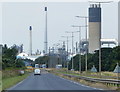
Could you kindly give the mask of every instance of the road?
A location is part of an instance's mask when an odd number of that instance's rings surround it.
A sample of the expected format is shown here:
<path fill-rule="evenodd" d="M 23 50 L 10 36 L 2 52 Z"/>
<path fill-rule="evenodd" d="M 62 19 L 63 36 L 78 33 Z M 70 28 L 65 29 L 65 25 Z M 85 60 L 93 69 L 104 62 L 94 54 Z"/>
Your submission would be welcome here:
<path fill-rule="evenodd" d="M 95 88 L 89 87 L 75 82 L 65 79 L 62 78 L 58 76 L 48 73 L 44 71 L 43 70 L 41 75 L 36 75 L 34 76 L 33 72 L 31 75 L 21 82 L 14 86 L 7 90 L 96 90 Z"/>

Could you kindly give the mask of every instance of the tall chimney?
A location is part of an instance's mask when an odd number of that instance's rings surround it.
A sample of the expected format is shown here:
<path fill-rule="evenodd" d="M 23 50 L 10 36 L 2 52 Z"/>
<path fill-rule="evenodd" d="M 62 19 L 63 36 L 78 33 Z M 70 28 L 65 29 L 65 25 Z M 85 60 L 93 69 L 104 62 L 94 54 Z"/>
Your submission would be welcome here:
<path fill-rule="evenodd" d="M 45 54 L 47 54 L 48 47 L 48 43 L 47 38 L 48 40 L 47 35 L 47 7 L 45 7 L 45 43 L 44 41 L 45 46 L 44 44 L 45 48 L 44 47 L 45 51 Z"/>
<path fill-rule="evenodd" d="M 32 55 L 32 26 L 29 27 L 30 35 L 30 39 L 29 48 L 30 52 L 29 50 L 29 55 Z"/>

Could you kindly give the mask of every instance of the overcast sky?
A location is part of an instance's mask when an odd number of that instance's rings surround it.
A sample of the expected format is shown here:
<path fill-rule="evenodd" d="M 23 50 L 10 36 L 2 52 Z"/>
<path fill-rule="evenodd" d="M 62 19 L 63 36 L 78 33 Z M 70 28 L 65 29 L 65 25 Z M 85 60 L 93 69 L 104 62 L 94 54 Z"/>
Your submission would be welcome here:
<path fill-rule="evenodd" d="M 29 50 L 29 29 L 28 31 L 30 24 L 33 28 L 33 51 L 35 51 L 38 49 L 42 51 L 44 48 L 44 41 L 45 21 L 45 16 L 44 7 L 47 6 L 48 8 L 48 46 L 53 46 L 53 44 L 58 43 L 62 43 L 58 40 L 66 40 L 65 38 L 61 38 L 62 35 L 72 35 L 70 34 L 66 34 L 65 31 L 75 31 L 79 30 L 76 28 L 72 28 L 71 25 L 85 25 L 84 20 L 85 19 L 81 19 L 75 18 L 76 15 L 87 16 L 88 14 L 89 3 L 83 2 L 71 2 L 73 3 L 67 2 L 58 2 L 60 3 L 52 2 L 46 3 L 34 2 L 28 3 L 30 2 L 17 3 L 19 2 L 10 2 L 12 3 L 5 2 L 7 3 L 2 3 L 2 8 L 0 3 L 0 10 L 2 10 L 2 43 L 5 44 L 5 42 L 9 46 L 15 44 L 19 45 L 23 43 L 25 52 L 28 52 Z M 118 25 L 117 27 L 118 21 L 118 11 L 117 2 L 112 2 L 114 3 L 107 4 L 103 4 L 102 7 L 102 38 L 111 38 L 118 39 Z M 86 38 L 85 37 L 85 30 L 86 29 L 82 28 L 82 39 Z M 76 32 L 75 35 L 74 42 L 78 41 L 78 35 Z M 70 40 L 69 44 L 71 47 L 71 42 Z M 0 18 L 1 20 L 1 16 Z"/>

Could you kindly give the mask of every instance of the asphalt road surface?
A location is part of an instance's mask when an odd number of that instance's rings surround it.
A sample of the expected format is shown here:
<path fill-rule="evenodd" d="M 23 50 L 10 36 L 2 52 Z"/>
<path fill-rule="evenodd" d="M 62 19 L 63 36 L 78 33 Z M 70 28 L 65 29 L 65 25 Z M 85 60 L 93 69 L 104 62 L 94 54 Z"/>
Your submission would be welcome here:
<path fill-rule="evenodd" d="M 35 75 L 35 77 L 33 73 L 28 77 L 24 80 L 16 85 L 8 89 L 9 90 L 98 90 L 98 89 L 83 85 L 69 80 L 65 79 L 62 78 L 52 74 L 48 73 L 44 71 L 43 70 L 41 75 Z"/>

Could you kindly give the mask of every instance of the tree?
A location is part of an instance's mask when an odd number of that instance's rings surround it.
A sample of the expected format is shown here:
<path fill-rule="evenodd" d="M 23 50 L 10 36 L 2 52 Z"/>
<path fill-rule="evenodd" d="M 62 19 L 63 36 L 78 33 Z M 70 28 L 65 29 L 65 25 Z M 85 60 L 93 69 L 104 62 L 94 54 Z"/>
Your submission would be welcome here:
<path fill-rule="evenodd" d="M 16 45 L 11 46 L 13 47 L 8 48 L 6 44 L 2 47 L 2 68 L 5 69 L 9 67 L 24 67 L 23 62 L 22 60 L 17 60 L 16 57 L 18 53 L 18 48 L 17 50 Z"/>
<path fill-rule="evenodd" d="M 25 67 L 25 64 L 23 60 L 19 59 L 17 59 L 15 64 L 17 68 L 20 68 Z"/>
<path fill-rule="evenodd" d="M 35 61 L 35 65 L 36 63 L 39 64 L 46 64 L 48 66 L 49 57 L 48 56 L 44 56 L 42 57 L 38 57 Z"/>
<path fill-rule="evenodd" d="M 101 48 L 101 57 L 102 63 L 101 61 L 102 67 L 102 71 L 113 71 L 117 63 L 119 63 L 120 65 L 120 46 L 116 46 L 118 47 L 110 48 Z M 92 54 L 88 53 L 88 61 L 87 59 L 88 63 L 88 69 L 90 70 L 93 66 L 94 64 L 97 70 L 99 69 L 99 50 L 96 50 L 95 53 Z M 79 66 L 78 68 L 79 62 L 79 55 L 77 55 L 73 58 L 74 64 L 74 68 L 75 70 L 79 70 Z M 85 71 L 85 55 L 81 55 L 81 63 L 82 65 L 81 64 L 82 71 Z M 70 59 L 69 65 L 69 69 L 71 69 L 72 65 L 72 61 Z"/>

